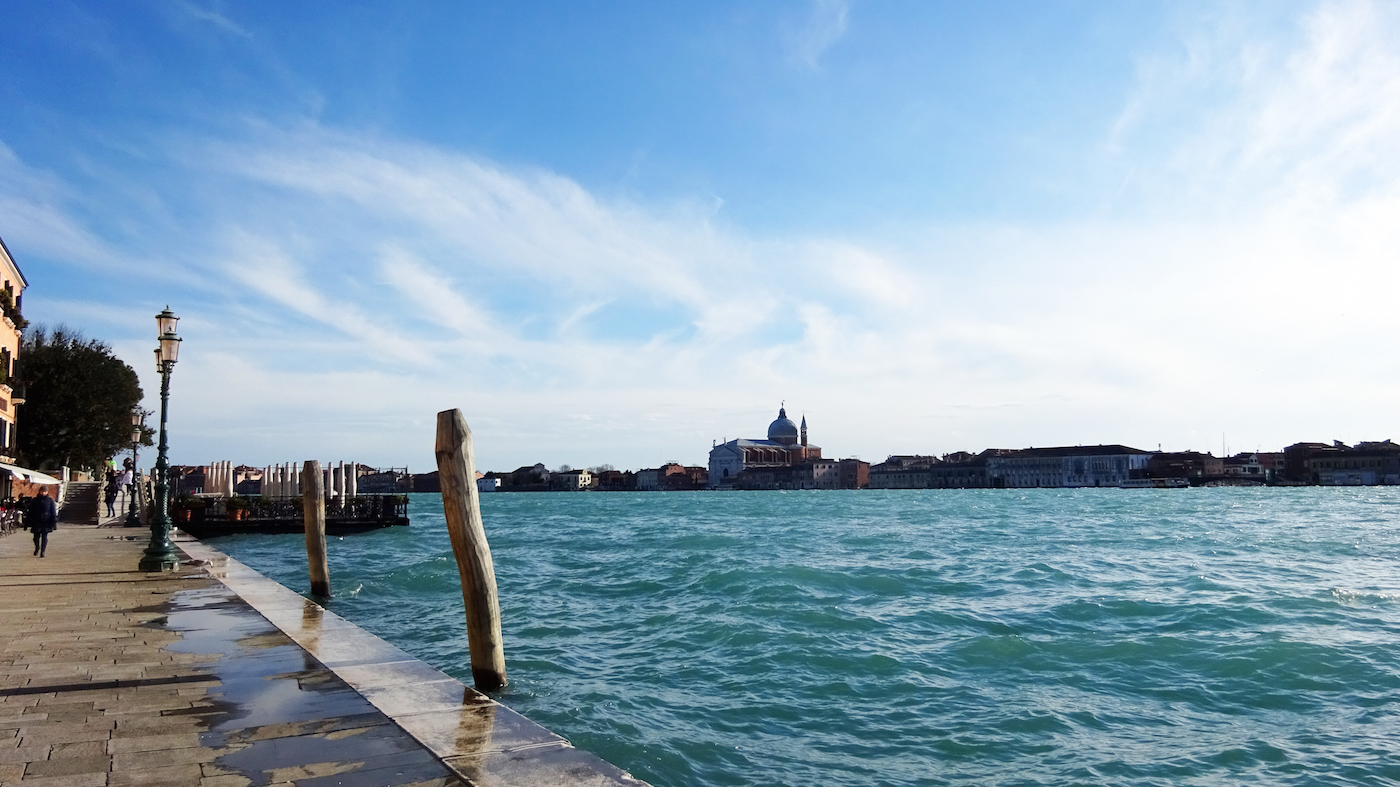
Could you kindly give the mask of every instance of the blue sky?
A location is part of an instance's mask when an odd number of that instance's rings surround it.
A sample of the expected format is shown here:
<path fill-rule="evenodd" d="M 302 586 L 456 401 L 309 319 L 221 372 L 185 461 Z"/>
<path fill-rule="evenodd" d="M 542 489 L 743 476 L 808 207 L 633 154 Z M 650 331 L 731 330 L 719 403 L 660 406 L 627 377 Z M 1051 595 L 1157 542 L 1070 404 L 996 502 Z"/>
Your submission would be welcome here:
<path fill-rule="evenodd" d="M 1397 439 L 1387 414 L 1400 392 L 1400 362 L 1384 348 L 1398 325 L 1390 296 L 1400 282 L 1400 8 L 1369 2 L 1106 3 L 878 2 L 523 4 L 189 3 L 0 3 L 9 37 L 0 64 L 0 231 L 31 282 L 25 316 L 108 340 L 155 392 L 152 315 L 167 303 L 184 318 L 171 417 L 174 461 L 270 463 L 315 457 L 430 469 L 434 412 L 459 406 L 475 429 L 482 466 L 700 463 L 713 440 L 760 435 L 783 399 L 830 455 L 882 459 L 886 454 L 1104 442 L 1168 449 L 1270 450 L 1300 439 Z"/>

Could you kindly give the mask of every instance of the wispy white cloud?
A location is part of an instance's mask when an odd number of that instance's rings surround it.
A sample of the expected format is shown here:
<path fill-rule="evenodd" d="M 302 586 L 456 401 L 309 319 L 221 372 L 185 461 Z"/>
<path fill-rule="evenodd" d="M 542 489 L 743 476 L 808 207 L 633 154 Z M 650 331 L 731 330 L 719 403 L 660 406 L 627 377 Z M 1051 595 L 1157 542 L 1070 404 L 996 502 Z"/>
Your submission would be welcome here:
<path fill-rule="evenodd" d="M 1397 14 L 1381 4 L 1327 2 L 1300 19 L 1292 37 L 1260 39 L 1248 23 L 1187 31 L 1181 53 L 1148 57 L 1114 130 L 1112 158 L 1133 169 L 1139 210 L 1036 224 L 917 223 L 861 234 L 767 234 L 730 227 L 707 202 L 654 203 L 592 191 L 561 173 L 517 167 L 423 143 L 309 124 L 171 141 L 181 178 L 199 186 L 187 192 L 188 228 L 155 254 L 184 261 L 205 280 L 172 288 L 190 319 L 184 418 L 202 442 L 191 462 L 222 455 L 256 463 L 334 452 L 385 464 L 430 464 L 431 415 L 444 407 L 463 406 L 476 429 L 483 463 L 499 468 L 536 461 L 632 466 L 701 459 L 710 440 L 760 431 L 779 398 L 807 413 L 820 445 L 839 455 L 1103 441 L 1207 448 L 1224 428 L 1250 443 L 1333 436 L 1354 439 L 1400 391 L 1400 362 L 1375 352 L 1374 340 L 1400 329 L 1387 298 L 1400 286 L 1393 250 L 1400 246 L 1400 117 Z M 27 168 L 0 155 L 0 196 L 33 216 L 19 233 L 28 249 L 65 263 L 120 244 L 84 221 L 62 180 Z"/>
<path fill-rule="evenodd" d="M 818 71 L 822 55 L 846 34 L 849 9 L 848 0 L 809 0 L 809 14 L 800 26 L 788 34 L 786 41 L 787 55 L 790 60 L 803 67 Z"/>
<path fill-rule="evenodd" d="M 4 232 L 12 238 L 22 237 L 35 248 L 44 253 L 83 267 L 106 267 L 122 262 L 122 256 L 74 217 L 69 204 L 73 191 L 53 174 L 38 171 L 23 164 L 9 147 L 0 142 L 0 216 L 4 216 Z"/>
<path fill-rule="evenodd" d="M 1146 54 L 1139 63 L 1138 84 L 1109 136 L 1109 148 L 1128 158 L 1165 154 L 1152 170 L 1137 166 L 1144 189 L 1188 189 L 1192 200 L 1212 212 L 1236 209 L 1243 205 L 1274 206 L 1288 202 L 1299 208 L 1366 198 L 1387 192 L 1400 175 L 1400 51 L 1395 43 L 1400 31 L 1400 12 L 1394 5 L 1361 0 L 1325 0 L 1303 15 L 1283 37 L 1256 35 L 1246 20 L 1230 18 L 1186 32 L 1180 52 Z"/>
<path fill-rule="evenodd" d="M 251 37 L 250 33 L 244 28 L 218 12 L 200 6 L 188 0 L 177 0 L 176 7 L 191 18 L 210 23 L 227 32 L 243 37 Z"/>
<path fill-rule="evenodd" d="M 301 265 L 274 241 L 247 231 L 233 231 L 230 243 L 231 257 L 226 269 L 228 277 L 247 292 L 261 294 L 273 303 L 341 332 L 363 346 L 380 363 L 395 365 L 427 364 L 434 360 L 417 343 L 393 330 L 390 321 L 377 317 L 365 308 L 368 304 L 334 299 L 310 280 L 327 272 L 323 268 L 308 276 Z"/>

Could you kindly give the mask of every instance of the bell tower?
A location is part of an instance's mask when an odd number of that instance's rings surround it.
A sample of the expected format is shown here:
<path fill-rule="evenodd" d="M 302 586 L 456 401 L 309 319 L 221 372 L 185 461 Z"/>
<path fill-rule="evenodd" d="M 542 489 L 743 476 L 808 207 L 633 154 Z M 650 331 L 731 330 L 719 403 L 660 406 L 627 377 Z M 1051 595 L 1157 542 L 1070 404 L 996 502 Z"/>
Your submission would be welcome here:
<path fill-rule="evenodd" d="M 804 414 L 801 421 L 800 432 L 800 445 L 804 448 L 808 446 L 807 424 L 805 418 L 805 414 Z"/>

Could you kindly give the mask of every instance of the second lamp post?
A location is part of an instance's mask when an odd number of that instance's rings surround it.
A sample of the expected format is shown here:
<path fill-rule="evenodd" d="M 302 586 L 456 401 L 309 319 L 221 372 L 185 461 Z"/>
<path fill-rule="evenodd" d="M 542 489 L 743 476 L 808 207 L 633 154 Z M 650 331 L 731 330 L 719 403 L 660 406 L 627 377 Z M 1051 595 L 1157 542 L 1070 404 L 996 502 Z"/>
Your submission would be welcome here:
<path fill-rule="evenodd" d="M 140 478 L 137 469 L 137 449 L 144 434 L 143 423 L 143 415 L 139 409 L 132 413 L 132 453 L 131 466 L 127 474 L 130 480 L 125 491 L 128 498 L 128 511 L 124 527 L 140 527 L 137 501 L 137 491 L 139 487 Z"/>

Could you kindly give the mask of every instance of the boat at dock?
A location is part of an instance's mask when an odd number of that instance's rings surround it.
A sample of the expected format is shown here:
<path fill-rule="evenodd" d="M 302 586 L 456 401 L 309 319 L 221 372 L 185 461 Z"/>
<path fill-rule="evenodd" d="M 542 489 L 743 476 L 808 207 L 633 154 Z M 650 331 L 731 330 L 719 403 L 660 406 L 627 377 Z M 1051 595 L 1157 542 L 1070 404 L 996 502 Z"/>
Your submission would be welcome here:
<path fill-rule="evenodd" d="M 1130 479 L 1120 484 L 1118 488 L 1129 489 L 1167 489 L 1186 488 L 1191 486 L 1186 478 L 1160 478 L 1136 479 Z"/>

